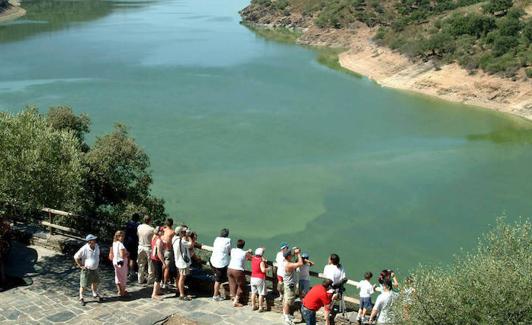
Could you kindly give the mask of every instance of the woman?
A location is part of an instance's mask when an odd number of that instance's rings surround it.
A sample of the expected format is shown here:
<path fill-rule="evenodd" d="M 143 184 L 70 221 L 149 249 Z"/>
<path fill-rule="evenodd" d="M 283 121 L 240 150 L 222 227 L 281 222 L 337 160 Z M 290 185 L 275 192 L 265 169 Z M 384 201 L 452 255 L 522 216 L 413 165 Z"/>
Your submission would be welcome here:
<path fill-rule="evenodd" d="M 265 284 L 266 275 L 267 269 L 268 271 L 267 261 L 264 257 L 264 248 L 257 248 L 253 257 L 251 261 L 251 279 L 250 277 L 251 295 L 252 293 L 251 299 L 252 309 L 261 312 L 266 311 L 266 307 L 264 303 L 264 298 L 267 292 L 266 289 L 266 282 Z M 258 293 L 258 308 L 256 305 L 256 297 Z"/>
<path fill-rule="evenodd" d="M 246 279 L 244 271 L 245 270 L 244 266 L 246 260 L 251 260 L 251 250 L 247 251 L 243 250 L 245 244 L 245 240 L 239 239 L 237 242 L 237 248 L 231 249 L 231 256 L 227 272 L 229 280 L 230 292 L 231 297 L 234 297 L 233 304 L 234 307 L 241 307 L 244 305 L 239 301 L 245 291 L 246 285 Z"/>
<path fill-rule="evenodd" d="M 191 242 L 187 234 L 189 234 L 188 228 L 182 226 L 175 229 L 176 235 L 173 241 L 173 247 L 175 260 L 175 264 L 177 268 L 176 282 L 177 290 L 176 295 L 179 295 L 179 300 L 190 301 L 191 299 L 190 297 L 185 295 L 185 281 L 187 276 L 190 272 L 190 267 L 191 261 L 190 252 L 189 247 L 190 249 Z"/>
<path fill-rule="evenodd" d="M 125 235 L 124 231 L 119 230 L 115 233 L 111 252 L 112 254 L 112 260 L 115 271 L 115 281 L 117 288 L 118 296 L 123 297 L 127 295 L 126 289 L 128 270 L 128 260 L 129 254 L 125 247 L 123 243 Z"/>
<path fill-rule="evenodd" d="M 161 288 L 161 283 L 163 276 L 163 264 L 164 258 L 163 254 L 164 250 L 163 243 L 161 239 L 162 231 L 161 227 L 156 227 L 154 233 L 151 243 L 152 250 L 150 258 L 153 264 L 154 274 L 155 280 L 152 295 L 152 299 L 160 300 L 162 295 Z"/>

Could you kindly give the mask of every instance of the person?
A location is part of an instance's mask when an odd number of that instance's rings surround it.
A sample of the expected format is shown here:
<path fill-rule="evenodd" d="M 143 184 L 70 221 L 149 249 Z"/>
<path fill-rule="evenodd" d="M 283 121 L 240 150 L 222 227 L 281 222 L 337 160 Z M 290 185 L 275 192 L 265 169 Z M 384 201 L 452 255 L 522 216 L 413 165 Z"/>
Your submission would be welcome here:
<path fill-rule="evenodd" d="M 140 216 L 138 213 L 134 213 L 131 218 L 127 223 L 125 229 L 125 235 L 123 243 L 129 255 L 128 262 L 129 260 L 129 266 L 128 270 L 130 279 L 136 278 L 135 273 L 137 270 L 137 265 L 136 263 L 138 255 L 138 249 L 139 239 L 137 231 L 139 224 Z"/>
<path fill-rule="evenodd" d="M 390 269 L 385 269 L 379 274 L 378 281 L 381 286 L 381 289 L 383 289 L 382 287 L 384 283 L 384 282 L 389 281 L 392 283 L 392 291 L 396 292 L 397 294 L 399 291 L 399 283 L 396 275 L 394 271 Z"/>
<path fill-rule="evenodd" d="M 289 246 L 286 242 L 282 242 L 280 245 L 280 250 L 277 254 L 275 259 L 276 265 L 277 286 L 277 290 L 279 293 L 279 300 L 283 302 L 283 284 L 284 270 L 284 266 L 283 266 L 285 258 L 284 257 L 284 253 L 289 250 Z"/>
<path fill-rule="evenodd" d="M 308 292 L 303 300 L 301 311 L 307 325 L 316 325 L 316 314 L 318 310 L 324 307 L 324 315 L 326 320 L 326 324 L 328 325 L 331 323 L 329 315 L 331 310 L 332 302 L 337 298 L 337 294 L 332 294 L 333 291 L 328 289 L 332 286 L 332 280 L 326 279 L 320 284 L 315 286 Z"/>
<path fill-rule="evenodd" d="M 237 247 L 231 250 L 230 256 L 230 260 L 227 271 L 230 289 L 230 295 L 233 299 L 233 307 L 242 307 L 243 305 L 240 300 L 245 292 L 246 286 L 246 277 L 244 272 L 245 268 L 245 264 L 246 260 L 251 260 L 251 251 L 244 251 L 245 242 L 242 238 L 237 241 Z"/>
<path fill-rule="evenodd" d="M 373 307 L 369 321 L 369 323 L 373 323 L 376 319 L 377 324 L 389 324 L 393 321 L 390 315 L 390 310 L 396 295 L 398 295 L 392 291 L 393 285 L 392 281 L 388 279 L 383 281 L 383 291 L 377 298 L 374 307 Z"/>
<path fill-rule="evenodd" d="M 150 259 L 152 252 L 151 247 L 151 243 L 154 233 L 154 228 L 150 225 L 151 221 L 151 217 L 149 215 L 145 215 L 143 224 L 139 225 L 137 229 L 137 233 L 139 240 L 137 261 L 138 269 L 138 283 L 141 284 L 147 282 L 149 285 L 153 280 L 154 274 L 153 268 L 153 264 Z"/>
<path fill-rule="evenodd" d="M 189 229 L 187 231 L 187 236 L 188 234 L 190 240 L 189 255 L 191 259 L 191 267 L 196 264 L 201 264 L 202 260 L 201 257 L 196 254 L 195 250 L 195 246 L 197 242 L 198 238 L 198 236 L 196 232 Z"/>
<path fill-rule="evenodd" d="M 175 259 L 175 264 L 177 269 L 176 282 L 177 290 L 176 295 L 179 295 L 179 300 L 190 301 L 191 299 L 190 297 L 185 295 L 185 283 L 186 277 L 190 272 L 191 259 L 190 252 L 190 246 L 194 244 L 193 239 L 187 238 L 187 232 L 188 230 L 186 226 L 178 226 L 175 231 L 176 234 L 173 239 L 173 255 Z"/>
<path fill-rule="evenodd" d="M 213 245 L 213 251 L 209 262 L 212 268 L 214 273 L 215 281 L 213 295 L 213 300 L 217 301 L 221 301 L 226 298 L 220 296 L 220 287 L 223 282 L 227 281 L 227 272 L 231 247 L 231 240 L 229 237 L 229 231 L 226 227 L 220 231 L 220 236 L 215 238 Z"/>
<path fill-rule="evenodd" d="M 85 239 L 88 242 L 84 245 L 75 253 L 74 258 L 76 264 L 81 269 L 80 278 L 79 300 L 82 306 L 85 306 L 84 293 L 84 289 L 90 286 L 92 291 L 93 298 L 100 302 L 102 301 L 102 298 L 98 292 L 98 285 L 100 280 L 98 271 L 100 256 L 100 250 L 98 245 L 96 242 L 97 237 L 91 234 L 88 234 Z"/>
<path fill-rule="evenodd" d="M 163 234 L 161 238 L 163 245 L 164 250 L 163 254 L 164 258 L 164 264 L 163 279 L 162 288 L 165 289 L 170 283 L 171 274 L 175 269 L 175 261 L 172 244 L 172 240 L 175 234 L 173 227 L 173 221 L 171 218 L 167 218 L 165 222 L 165 226 L 163 228 L 162 226 Z"/>
<path fill-rule="evenodd" d="M 357 317 L 357 321 L 364 322 L 367 311 L 373 307 L 371 300 L 371 296 L 374 292 L 375 286 L 370 283 L 370 281 L 373 276 L 372 272 L 364 272 L 364 280 L 360 281 L 358 285 L 357 285 L 360 290 L 359 297 L 360 295 L 360 303 Z"/>
<path fill-rule="evenodd" d="M 161 283 L 163 276 L 163 265 L 164 257 L 163 253 L 164 249 L 163 243 L 161 239 L 162 233 L 163 235 L 162 227 L 156 227 L 154 233 L 153 237 L 151 241 L 151 253 L 150 258 L 153 265 L 154 277 L 154 285 L 152 293 L 152 299 L 161 299 Z"/>
<path fill-rule="evenodd" d="M 314 265 L 314 262 L 310 261 L 308 253 L 304 253 L 301 255 L 304 263 L 298 270 L 299 278 L 298 285 L 299 291 L 299 295 L 300 299 L 303 299 L 304 297 L 310 289 L 310 267 Z"/>
<path fill-rule="evenodd" d="M 128 252 L 123 243 L 125 232 L 119 230 L 114 235 L 112 247 L 110 251 L 110 256 L 114 267 L 115 273 L 115 281 L 117 288 L 118 294 L 120 297 L 124 297 L 127 295 L 126 286 L 127 282 L 128 266 Z"/>
<path fill-rule="evenodd" d="M 293 252 L 290 250 L 285 251 L 283 255 L 285 259 L 283 265 L 284 269 L 283 284 L 284 295 L 283 296 L 283 313 L 284 319 L 286 324 L 290 325 L 294 324 L 293 320 L 293 316 L 291 314 L 291 310 L 296 298 L 296 269 L 300 267 L 304 264 L 301 254 L 300 249 L 296 247 Z M 292 262 L 292 254 L 297 255 L 297 262 Z"/>
<path fill-rule="evenodd" d="M 340 257 L 334 253 L 329 256 L 328 263 L 324 268 L 323 273 L 323 277 L 332 280 L 333 282 L 332 286 L 335 288 L 340 288 L 347 280 L 346 274 L 340 262 Z"/>
<path fill-rule="evenodd" d="M 251 292 L 251 300 L 252 310 L 257 310 L 257 308 L 259 312 L 266 312 L 265 297 L 267 293 L 266 281 L 266 273 L 268 269 L 267 261 L 264 257 L 264 248 L 260 247 L 255 250 L 255 253 L 251 260 L 251 276 L 250 280 Z M 258 308 L 256 302 L 257 294 L 258 296 Z"/>

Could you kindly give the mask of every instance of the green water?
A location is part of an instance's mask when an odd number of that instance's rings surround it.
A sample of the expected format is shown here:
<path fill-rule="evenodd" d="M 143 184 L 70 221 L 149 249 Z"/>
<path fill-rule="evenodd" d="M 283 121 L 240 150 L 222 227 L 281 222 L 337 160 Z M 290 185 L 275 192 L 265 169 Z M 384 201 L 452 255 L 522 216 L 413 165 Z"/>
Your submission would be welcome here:
<path fill-rule="evenodd" d="M 92 116 L 92 136 L 111 130 L 114 121 L 129 124 L 132 134 L 151 156 L 155 183 L 154 192 L 166 199 L 168 211 L 177 220 L 184 220 L 199 232 L 201 241 L 210 242 L 221 227 L 230 227 L 233 238 L 244 237 L 250 246 L 267 245 L 270 257 L 280 241 L 302 246 L 320 266 L 330 252 L 340 253 L 349 274 L 358 279 L 363 271 L 391 267 L 403 274 L 420 262 L 447 262 L 461 247 L 470 248 L 499 214 L 530 216 L 532 209 L 532 124 L 513 117 L 382 88 L 367 80 L 332 70 L 316 62 L 317 53 L 297 46 L 267 41 L 239 24 L 238 10 L 245 6 L 246 0 L 80 1 L 39 0 L 22 2 L 29 15 L 13 23 L 0 25 L 0 110 L 16 111 L 28 103 L 44 109 L 51 105 L 67 104 Z"/>

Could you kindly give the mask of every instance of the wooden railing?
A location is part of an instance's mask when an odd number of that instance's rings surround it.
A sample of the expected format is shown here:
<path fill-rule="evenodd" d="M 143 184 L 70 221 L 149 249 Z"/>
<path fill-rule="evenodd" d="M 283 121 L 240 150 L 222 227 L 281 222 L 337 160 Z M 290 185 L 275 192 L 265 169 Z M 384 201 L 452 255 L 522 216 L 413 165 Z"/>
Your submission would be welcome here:
<path fill-rule="evenodd" d="M 113 230 L 117 230 L 124 227 L 122 225 L 118 225 L 110 222 L 97 220 L 67 212 L 47 208 L 43 208 L 42 211 L 48 214 L 49 221 L 41 221 L 41 225 L 47 227 L 51 236 L 57 230 L 69 236 L 79 239 L 83 239 L 81 236 L 81 232 L 76 229 L 59 225 L 54 223 L 55 216 L 59 216 L 73 218 L 80 218 L 101 226 L 109 227 Z M 275 263 L 268 261 L 268 265 L 270 266 L 266 280 L 272 282 L 272 288 L 276 289 L 277 279 L 276 275 L 274 272 Z M 213 252 L 213 247 L 206 244 L 196 243 L 196 248 L 211 253 Z M 359 299 L 354 297 L 348 296 L 347 292 L 351 292 L 354 290 L 348 290 L 344 295 L 344 300 L 350 303 L 359 304 Z M 324 274 L 310 270 L 310 276 L 319 279 L 325 279 Z M 347 286 L 357 288 L 359 283 L 359 282 L 349 279 L 345 282 Z M 245 270 L 245 272 L 249 277 L 252 273 L 249 270 Z M 379 287 L 376 291 L 381 291 Z"/>

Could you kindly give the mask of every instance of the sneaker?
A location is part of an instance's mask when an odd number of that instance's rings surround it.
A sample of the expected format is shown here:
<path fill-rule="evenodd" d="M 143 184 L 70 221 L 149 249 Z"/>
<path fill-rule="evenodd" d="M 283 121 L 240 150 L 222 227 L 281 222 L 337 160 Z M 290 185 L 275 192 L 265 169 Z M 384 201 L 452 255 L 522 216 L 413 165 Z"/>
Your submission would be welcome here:
<path fill-rule="evenodd" d="M 191 301 L 192 299 L 188 296 L 179 296 L 179 297 L 178 299 L 182 301 Z"/>
<path fill-rule="evenodd" d="M 214 296 L 211 298 L 215 301 L 220 302 L 218 301 L 222 301 L 225 299 L 220 296 Z"/>
<path fill-rule="evenodd" d="M 81 306 L 85 306 L 86 304 L 85 300 L 84 300 L 82 297 L 79 301 L 81 305 Z"/>
<path fill-rule="evenodd" d="M 164 282 L 161 286 L 162 289 L 166 289 L 167 286 Z"/>
<path fill-rule="evenodd" d="M 100 303 L 104 300 L 103 299 L 100 295 L 96 295 L 92 297 L 99 303 Z"/>

